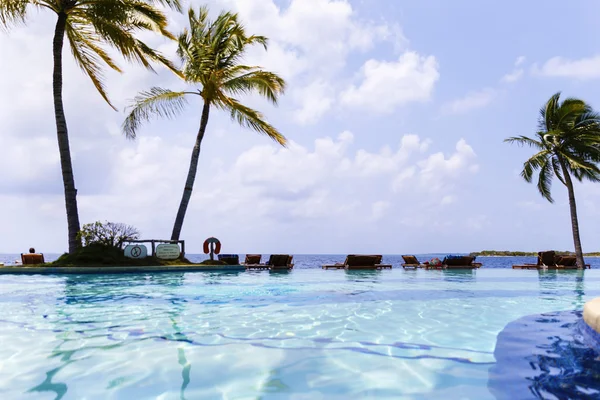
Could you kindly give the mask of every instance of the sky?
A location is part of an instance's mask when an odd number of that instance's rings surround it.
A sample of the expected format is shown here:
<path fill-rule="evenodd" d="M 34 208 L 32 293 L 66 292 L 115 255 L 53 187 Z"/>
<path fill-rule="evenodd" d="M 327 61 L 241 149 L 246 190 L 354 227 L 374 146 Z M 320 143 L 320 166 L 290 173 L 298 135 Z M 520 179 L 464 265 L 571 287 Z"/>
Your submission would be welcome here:
<path fill-rule="evenodd" d="M 211 235 L 221 239 L 223 253 L 272 252 L 307 254 L 468 252 L 486 249 L 529 250 L 574 249 L 566 191 L 558 181 L 553 185 L 554 204 L 549 203 L 518 175 L 532 150 L 502 143 L 509 136 L 535 134 L 539 109 L 554 92 L 581 98 L 600 110 L 600 26 L 597 22 L 600 3 L 590 0 L 540 2 L 457 0 L 390 1 L 386 0 L 217 0 L 186 3 L 186 8 L 208 4 L 214 15 L 223 9 L 238 12 L 249 32 L 270 37 L 268 52 L 256 47 L 249 52 L 245 62 L 281 74 L 289 85 L 277 108 L 256 96 L 242 99 L 259 110 L 290 140 L 286 149 L 264 136 L 238 126 L 223 112 L 212 112 L 202 148 L 194 191 L 182 232 L 188 252 L 201 252 L 203 240 Z M 64 105 L 68 123 L 81 223 L 107 220 L 136 226 L 147 239 L 168 239 L 179 203 L 200 118 L 201 104 L 192 100 L 184 113 L 175 120 L 153 120 L 142 127 L 135 141 L 127 140 L 121 132 L 126 107 L 138 92 L 156 86 L 182 91 L 187 85 L 159 66 L 154 73 L 120 60 L 125 73 L 105 72 L 108 93 L 118 112 L 106 105 L 73 61 L 68 46 L 64 51 Z M 52 39 L 55 15 L 33 10 L 27 24 L 0 34 L 0 253 L 22 252 L 32 246 L 45 253 L 67 251 L 65 208 L 52 104 Z M 584 251 L 600 251 L 600 185 L 587 183 L 575 185 Z M 176 45 L 148 32 L 141 39 L 174 59 Z M 172 32 L 179 33 L 186 25 L 185 16 L 169 11 Z"/>

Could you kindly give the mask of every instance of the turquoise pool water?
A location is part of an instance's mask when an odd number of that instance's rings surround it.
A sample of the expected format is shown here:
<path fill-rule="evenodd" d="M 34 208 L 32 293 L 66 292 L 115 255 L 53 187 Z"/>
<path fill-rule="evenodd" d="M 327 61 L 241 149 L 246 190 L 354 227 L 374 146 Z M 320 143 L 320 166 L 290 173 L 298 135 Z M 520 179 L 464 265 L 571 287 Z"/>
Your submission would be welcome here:
<path fill-rule="evenodd" d="M 472 271 L 326 271 L 307 269 L 283 273 L 255 272 L 80 276 L 0 276 L 0 399 L 347 399 L 352 398 L 461 399 L 598 398 L 600 391 L 598 357 L 586 344 L 578 328 L 579 314 L 585 301 L 600 296 L 600 274 L 599 270 L 547 272 L 496 269 Z M 559 389 L 569 396 L 560 397 Z"/>

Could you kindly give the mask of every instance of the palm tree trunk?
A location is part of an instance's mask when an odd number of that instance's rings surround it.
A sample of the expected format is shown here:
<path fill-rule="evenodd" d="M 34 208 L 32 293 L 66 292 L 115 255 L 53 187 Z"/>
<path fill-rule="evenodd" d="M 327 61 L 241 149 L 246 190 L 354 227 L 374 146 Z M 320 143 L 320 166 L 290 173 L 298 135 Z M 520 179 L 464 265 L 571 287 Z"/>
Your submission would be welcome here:
<path fill-rule="evenodd" d="M 77 235 L 80 230 L 77 202 L 77 191 L 75 187 L 66 120 L 64 113 L 62 98 L 62 52 L 67 15 L 63 12 L 59 12 L 53 42 L 53 59 L 54 63 L 53 78 L 53 90 L 55 117 L 57 130 L 57 135 L 64 189 L 68 228 L 68 235 L 69 253 L 72 253 L 82 245 L 77 239 Z"/>
<path fill-rule="evenodd" d="M 179 208 L 175 221 L 171 237 L 171 240 L 179 240 L 187 208 L 192 194 L 194 182 L 196 175 L 201 145 L 209 118 L 210 104 L 205 100 L 203 108 L 200 127 L 198 133 L 191 157 L 190 165 L 186 182 Z"/>
<path fill-rule="evenodd" d="M 573 183 L 566 165 L 565 161 L 561 158 L 559 158 L 565 181 L 568 192 L 570 210 L 572 226 L 574 245 L 577 262 L 579 268 L 585 268 L 585 264 L 584 260 L 579 231 L 577 212 L 574 190 Z"/>

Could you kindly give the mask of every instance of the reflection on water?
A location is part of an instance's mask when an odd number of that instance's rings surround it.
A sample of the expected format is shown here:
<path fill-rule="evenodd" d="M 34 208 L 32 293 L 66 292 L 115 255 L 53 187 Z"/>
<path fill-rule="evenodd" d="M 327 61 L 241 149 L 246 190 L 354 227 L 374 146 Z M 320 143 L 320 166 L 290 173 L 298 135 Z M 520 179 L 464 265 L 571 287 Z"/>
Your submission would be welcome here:
<path fill-rule="evenodd" d="M 382 270 L 358 270 L 345 269 L 345 276 L 347 280 L 355 282 L 377 282 L 381 278 Z"/>
<path fill-rule="evenodd" d="M 473 282 L 476 278 L 476 271 L 471 269 L 446 269 L 442 271 L 442 276 L 445 281 L 452 282 Z"/>
<path fill-rule="evenodd" d="M 184 342 L 189 341 L 178 324 L 185 311 L 185 303 L 172 291 L 184 284 L 185 278 L 183 273 L 170 273 L 168 274 L 144 274 L 104 275 L 68 275 L 64 282 L 64 297 L 57 298 L 54 326 L 58 343 L 47 358 L 60 360 L 60 365 L 46 372 L 44 381 L 30 389 L 29 392 L 54 392 L 57 400 L 62 398 L 68 393 L 68 385 L 63 382 L 54 382 L 55 375 L 71 364 L 88 358 L 77 353 L 88 353 L 93 350 L 106 351 L 119 348 L 132 338 L 142 338 L 145 333 L 143 329 L 128 328 L 111 322 L 110 317 L 115 311 L 116 301 L 124 302 L 155 301 L 157 293 L 171 304 L 167 312 L 172 332 L 165 334 L 164 339 Z M 181 367 L 181 379 L 180 398 L 185 400 L 185 391 L 190 382 L 191 363 L 187 359 L 184 347 L 179 347 L 173 356 Z M 99 346 L 87 345 L 72 349 L 73 343 L 81 340 L 84 336 L 90 338 L 105 338 L 117 343 Z M 147 295 L 142 296 L 131 292 L 142 285 L 149 288 Z M 110 388 L 115 388 L 126 381 L 125 377 L 111 380 Z M 141 321 L 146 321 L 152 318 L 151 314 L 140 317 Z M 92 321 L 89 316 L 95 316 Z"/>

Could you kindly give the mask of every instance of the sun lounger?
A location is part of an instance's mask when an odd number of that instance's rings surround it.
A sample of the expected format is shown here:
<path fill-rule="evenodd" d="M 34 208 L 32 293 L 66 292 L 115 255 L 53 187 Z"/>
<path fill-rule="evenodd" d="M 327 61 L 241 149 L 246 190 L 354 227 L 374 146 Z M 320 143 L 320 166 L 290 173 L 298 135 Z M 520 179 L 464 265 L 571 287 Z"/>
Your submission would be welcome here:
<path fill-rule="evenodd" d="M 329 265 L 323 265 L 322 268 L 325 269 L 346 269 L 350 270 L 361 269 L 391 269 L 393 265 L 387 264 L 381 264 L 382 259 L 382 255 L 348 255 L 345 260 L 343 264 L 338 263 Z"/>
<path fill-rule="evenodd" d="M 236 254 L 219 254 L 218 256 L 218 260 L 223 262 L 227 264 L 228 265 L 240 265 L 239 262 L 239 256 Z"/>
<path fill-rule="evenodd" d="M 44 259 L 44 255 L 41 253 L 22 253 L 21 256 L 21 260 L 23 265 L 30 265 L 43 264 L 45 263 Z"/>
<path fill-rule="evenodd" d="M 404 261 L 404 263 L 400 265 L 405 269 L 409 268 L 408 269 L 412 268 L 416 269 L 423 266 L 414 255 L 403 255 L 402 257 Z"/>
<path fill-rule="evenodd" d="M 483 265 L 480 263 L 475 263 L 475 256 L 454 256 L 450 255 L 446 256 L 442 262 L 442 269 L 476 269 L 481 267 Z"/>
<path fill-rule="evenodd" d="M 266 263 L 270 271 L 277 270 L 289 270 L 293 268 L 292 259 L 293 261 L 293 256 L 285 254 L 276 254 L 270 256 L 269 261 Z"/>
<path fill-rule="evenodd" d="M 575 256 L 560 256 L 555 254 L 555 251 L 544 251 L 538 252 L 537 263 L 535 264 L 527 264 L 513 265 L 512 269 L 548 269 L 555 270 L 578 269 Z M 586 264 L 583 268 L 590 268 L 590 264 Z"/>
<path fill-rule="evenodd" d="M 261 260 L 262 256 L 261 255 L 253 254 L 247 254 L 245 258 L 245 261 L 243 265 L 248 269 L 252 269 L 265 270 L 270 268 L 267 264 L 261 264 Z"/>

